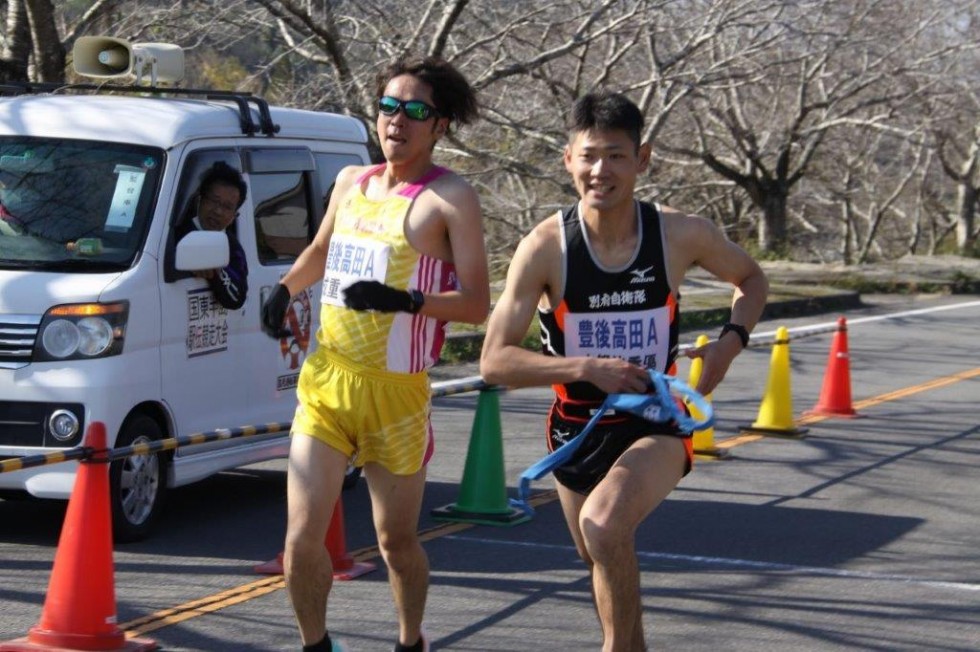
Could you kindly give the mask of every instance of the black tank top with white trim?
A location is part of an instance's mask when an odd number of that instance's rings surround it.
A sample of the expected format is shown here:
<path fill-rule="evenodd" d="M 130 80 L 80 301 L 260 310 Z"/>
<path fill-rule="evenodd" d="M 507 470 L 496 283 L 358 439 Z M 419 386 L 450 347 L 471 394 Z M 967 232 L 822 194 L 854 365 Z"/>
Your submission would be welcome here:
<path fill-rule="evenodd" d="M 576 204 L 562 213 L 561 223 L 564 251 L 564 287 L 560 303 L 555 310 L 538 310 L 541 332 L 542 350 L 546 355 L 565 356 L 619 357 L 649 369 L 665 372 L 672 372 L 678 348 L 679 305 L 670 287 L 665 254 L 665 240 L 660 213 L 652 204 L 637 202 L 638 228 L 638 248 L 630 261 L 616 270 L 604 267 L 594 256 Z M 591 383 L 581 381 L 553 386 L 560 402 L 593 404 L 598 405 L 607 395 Z"/>

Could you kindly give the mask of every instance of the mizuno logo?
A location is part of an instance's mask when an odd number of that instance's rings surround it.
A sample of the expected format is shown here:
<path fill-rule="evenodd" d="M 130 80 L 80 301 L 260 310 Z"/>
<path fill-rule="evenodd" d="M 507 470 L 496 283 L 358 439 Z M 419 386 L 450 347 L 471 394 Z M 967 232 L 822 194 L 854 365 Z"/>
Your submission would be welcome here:
<path fill-rule="evenodd" d="M 567 441 L 569 436 L 572 432 L 569 430 L 561 430 L 557 428 L 553 430 L 553 436 L 559 441 L 563 442 L 563 443 Z"/>
<path fill-rule="evenodd" d="M 652 265 L 650 268 L 629 270 L 633 277 L 630 281 L 631 284 L 647 283 L 654 282 L 657 278 L 654 276 L 647 276 L 653 269 Z"/>

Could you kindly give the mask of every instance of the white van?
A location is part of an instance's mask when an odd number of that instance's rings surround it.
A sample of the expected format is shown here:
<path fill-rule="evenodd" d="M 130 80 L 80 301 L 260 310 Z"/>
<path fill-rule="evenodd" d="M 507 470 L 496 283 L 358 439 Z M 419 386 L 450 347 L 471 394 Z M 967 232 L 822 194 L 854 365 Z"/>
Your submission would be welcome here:
<path fill-rule="evenodd" d="M 345 165 L 369 163 L 365 124 L 352 117 L 268 106 L 260 97 L 231 93 L 126 91 L 104 86 L 77 90 L 8 84 L 0 86 L 0 259 L 0 460 L 80 446 L 89 423 L 104 421 L 112 447 L 218 429 L 291 421 L 300 366 L 314 344 L 320 291 L 315 287 L 295 298 L 287 318 L 293 334 L 275 341 L 260 329 L 261 302 L 315 234 L 336 174 Z M 287 455 L 288 437 L 281 434 L 238 438 L 114 462 L 110 470 L 114 532 L 117 541 L 145 538 L 160 509 L 166 488 L 189 484 L 222 470 Z M 225 310 L 193 271 L 227 265 L 229 240 L 220 232 L 196 232 L 175 243 L 175 226 L 193 216 L 200 175 L 218 160 L 240 170 L 249 190 L 233 226 L 248 260 L 248 294 L 240 310 Z M 0 474 L 0 493 L 25 492 L 37 497 L 66 499 L 71 493 L 76 465 L 70 462 Z M 95 56 L 117 66 L 86 71 L 80 64 L 86 52 L 75 48 L 76 70 L 104 77 L 130 73 L 144 49 L 121 40 L 89 38 L 80 41 Z"/>

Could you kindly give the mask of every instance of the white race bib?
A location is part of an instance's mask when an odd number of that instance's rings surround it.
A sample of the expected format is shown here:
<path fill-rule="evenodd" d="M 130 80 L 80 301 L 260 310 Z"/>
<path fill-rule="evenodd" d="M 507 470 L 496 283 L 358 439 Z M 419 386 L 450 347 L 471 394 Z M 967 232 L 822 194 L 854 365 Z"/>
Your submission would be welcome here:
<path fill-rule="evenodd" d="M 331 241 L 325 266 L 321 297 L 321 303 L 339 306 L 344 306 L 342 290 L 358 280 L 373 280 L 385 282 L 391 245 L 376 240 L 354 236 L 334 234 Z"/>
<path fill-rule="evenodd" d="M 664 371 L 660 367 L 666 364 L 670 344 L 669 311 L 666 306 L 647 310 L 622 312 L 567 313 L 564 319 L 565 352 L 567 356 L 618 357 L 646 367 Z"/>

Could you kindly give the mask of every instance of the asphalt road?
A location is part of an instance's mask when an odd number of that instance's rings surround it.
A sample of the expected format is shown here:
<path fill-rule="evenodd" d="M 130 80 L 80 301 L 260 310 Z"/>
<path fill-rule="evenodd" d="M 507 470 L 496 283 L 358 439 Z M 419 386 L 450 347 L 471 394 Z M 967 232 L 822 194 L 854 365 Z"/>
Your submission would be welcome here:
<path fill-rule="evenodd" d="M 976 343 L 980 297 L 960 297 L 876 298 L 869 308 L 848 312 L 849 377 L 857 419 L 803 417 L 819 398 L 837 314 L 767 323 L 757 328 L 759 344 L 744 352 L 712 400 L 717 415 L 714 442 L 729 451 L 726 460 L 703 459 L 637 534 L 649 649 L 677 651 L 980 650 L 980 502 L 975 498 L 980 481 L 980 348 Z M 252 651 L 299 650 L 298 638 L 280 576 L 259 575 L 253 568 L 280 552 L 285 519 L 283 463 L 277 461 L 225 474 L 173 492 L 157 536 L 145 542 L 115 547 L 114 584 L 120 627 L 172 651 Z M 472 436 L 485 444 L 497 435 L 474 421 L 475 393 L 437 399 L 434 413 L 437 441 L 421 524 L 433 572 L 426 626 L 435 650 L 599 650 L 601 641 L 583 565 L 576 559 L 548 479 L 534 484 L 538 507 L 531 522 L 505 527 L 436 522 L 429 511 L 457 501 Z M 0 642 L 23 636 L 39 620 L 64 512 L 63 503 L 0 500 Z M 354 558 L 377 568 L 353 580 L 335 582 L 330 609 L 330 629 L 354 651 L 391 650 L 396 628 L 385 572 L 375 549 L 364 482 L 344 495 L 346 548 Z M 534 388 L 500 395 L 500 440 L 508 493 L 512 495 L 519 473 L 543 454 L 543 417 L 550 391 Z M 780 326 L 790 328 L 791 411 L 809 430 L 803 438 L 745 436 L 738 428 L 756 420 L 772 367 L 766 336 Z"/>

